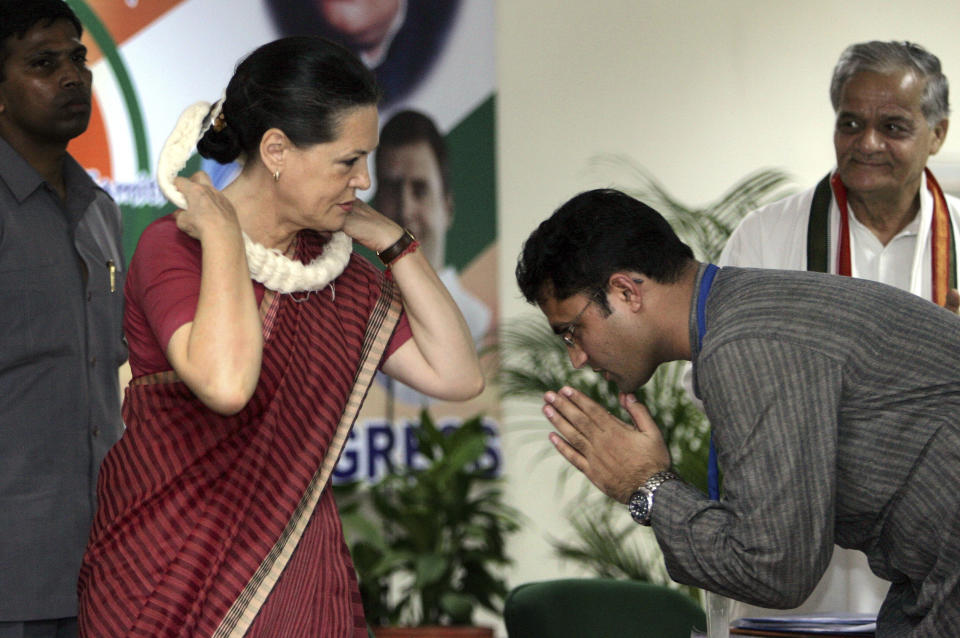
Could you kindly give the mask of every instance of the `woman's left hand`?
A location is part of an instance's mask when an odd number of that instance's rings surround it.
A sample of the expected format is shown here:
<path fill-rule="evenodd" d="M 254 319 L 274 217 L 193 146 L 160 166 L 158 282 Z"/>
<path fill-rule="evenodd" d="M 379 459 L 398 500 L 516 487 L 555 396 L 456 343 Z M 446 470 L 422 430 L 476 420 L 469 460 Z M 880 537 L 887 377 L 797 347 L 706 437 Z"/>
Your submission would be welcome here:
<path fill-rule="evenodd" d="M 382 370 L 399 381 L 433 397 L 453 401 L 462 401 L 478 395 L 485 385 L 473 341 L 464 319 L 449 293 L 421 251 L 412 250 L 392 262 L 389 268 L 400 291 L 413 338 L 399 347 L 383 364 Z M 356 200 L 343 225 L 343 231 L 358 243 L 371 250 L 380 253 L 396 243 L 404 234 L 403 228 L 362 201 Z"/>
<path fill-rule="evenodd" d="M 395 243 L 403 234 L 403 228 L 399 225 L 374 209 L 364 201 L 356 199 L 351 210 L 346 217 L 342 230 L 355 241 L 366 248 L 377 252 L 381 252 Z"/>

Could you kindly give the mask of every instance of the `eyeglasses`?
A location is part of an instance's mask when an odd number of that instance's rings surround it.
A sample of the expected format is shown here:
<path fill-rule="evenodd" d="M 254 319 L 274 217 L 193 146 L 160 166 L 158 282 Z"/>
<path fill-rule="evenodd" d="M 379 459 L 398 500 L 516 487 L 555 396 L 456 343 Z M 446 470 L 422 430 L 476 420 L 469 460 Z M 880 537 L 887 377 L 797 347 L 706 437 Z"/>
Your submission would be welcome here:
<path fill-rule="evenodd" d="M 575 331 L 582 316 L 591 304 L 599 300 L 604 293 L 604 289 L 601 288 L 594 291 L 584 306 L 559 334 L 560 338 L 567 347 L 572 349 L 576 344 Z M 637 284 L 643 283 L 643 280 L 639 278 L 633 278 L 632 281 Z M 608 309 L 607 314 L 610 314 Z"/>
<path fill-rule="evenodd" d="M 580 319 L 590 305 L 595 302 L 597 293 L 595 292 L 584 306 L 570 322 L 560 335 L 559 335 L 561 339 L 568 348 L 576 346 L 575 335 L 575 330 Z"/>

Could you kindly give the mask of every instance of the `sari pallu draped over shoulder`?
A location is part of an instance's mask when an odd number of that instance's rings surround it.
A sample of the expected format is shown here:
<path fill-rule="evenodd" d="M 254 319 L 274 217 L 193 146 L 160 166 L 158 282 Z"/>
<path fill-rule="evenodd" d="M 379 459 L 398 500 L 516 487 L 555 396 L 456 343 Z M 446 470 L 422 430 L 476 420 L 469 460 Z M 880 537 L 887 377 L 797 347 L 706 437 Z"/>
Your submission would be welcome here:
<path fill-rule="evenodd" d="M 215 414 L 200 403 L 182 382 L 153 375 L 134 380 L 125 397 L 124 417 L 128 430 L 103 463 L 98 488 L 99 506 L 80 577 L 81 633 L 86 637 L 165 636 L 367 636 L 359 594 L 332 497 L 324 488 L 401 311 L 396 287 L 356 256 L 336 282 L 335 300 L 329 289 L 313 293 L 305 300 L 268 292 L 261 306 L 265 339 L 261 374 L 255 394 L 243 411 L 229 418 Z M 380 299 L 370 299 L 370 276 L 380 280 Z"/>

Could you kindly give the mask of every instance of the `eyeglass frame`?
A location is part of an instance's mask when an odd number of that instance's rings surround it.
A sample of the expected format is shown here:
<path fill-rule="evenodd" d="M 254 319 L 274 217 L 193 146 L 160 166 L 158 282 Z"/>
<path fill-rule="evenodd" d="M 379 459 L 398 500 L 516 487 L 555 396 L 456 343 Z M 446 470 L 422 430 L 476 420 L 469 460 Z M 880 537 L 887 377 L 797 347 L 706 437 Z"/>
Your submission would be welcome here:
<path fill-rule="evenodd" d="M 597 297 L 602 291 L 597 289 L 589 298 L 585 305 L 559 334 L 560 339 L 562 340 L 566 347 L 571 348 L 576 346 L 575 336 L 575 332 L 581 318 L 591 304 L 597 301 Z"/>
<path fill-rule="evenodd" d="M 604 289 L 596 289 L 590 296 L 587 302 L 584 306 L 567 325 L 558 335 L 568 349 L 577 345 L 575 338 L 575 332 L 581 318 L 591 304 L 598 301 L 601 293 L 605 292 Z M 639 278 L 633 278 L 634 283 L 640 284 L 643 280 Z"/>

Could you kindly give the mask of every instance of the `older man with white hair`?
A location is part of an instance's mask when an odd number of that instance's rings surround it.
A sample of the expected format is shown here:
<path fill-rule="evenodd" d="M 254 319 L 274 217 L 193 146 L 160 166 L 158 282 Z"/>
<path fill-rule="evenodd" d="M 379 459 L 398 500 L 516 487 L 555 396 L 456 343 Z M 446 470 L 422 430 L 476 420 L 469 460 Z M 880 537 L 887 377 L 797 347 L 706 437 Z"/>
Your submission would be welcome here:
<path fill-rule="evenodd" d="M 879 281 L 913 293 L 957 312 L 960 304 L 957 288 L 958 267 L 955 240 L 960 234 L 960 200 L 943 192 L 926 162 L 940 150 L 947 132 L 949 112 L 948 83 L 937 57 L 914 43 L 875 41 L 850 45 L 840 56 L 830 84 L 830 98 L 836 114 L 834 137 L 837 165 L 817 186 L 748 214 L 730 238 L 719 260 L 720 265 L 820 271 Z M 849 608 L 864 611 L 878 607 L 887 585 L 872 576 L 860 555 L 838 549 L 831 568 L 804 610 Z"/>

